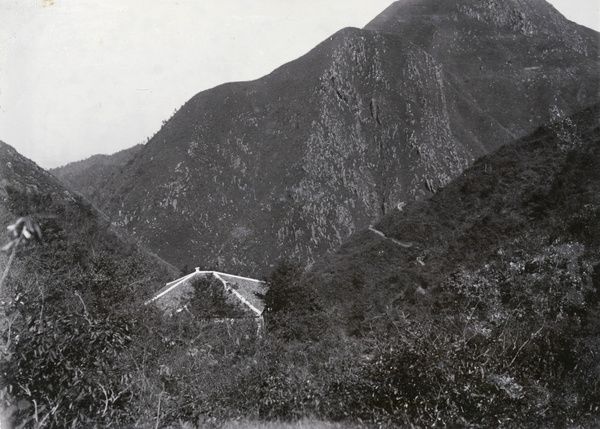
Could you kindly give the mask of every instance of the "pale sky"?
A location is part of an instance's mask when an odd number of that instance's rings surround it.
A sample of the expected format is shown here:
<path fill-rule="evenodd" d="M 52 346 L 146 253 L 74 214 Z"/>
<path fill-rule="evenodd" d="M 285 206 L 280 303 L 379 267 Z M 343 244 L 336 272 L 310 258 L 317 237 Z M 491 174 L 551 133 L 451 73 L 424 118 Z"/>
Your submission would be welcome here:
<path fill-rule="evenodd" d="M 145 141 L 159 129 L 162 121 L 198 92 L 226 82 L 258 79 L 283 64 L 299 57 L 338 30 L 349 26 L 361 28 L 393 2 L 393 0 L 20 0 L 0 0 L 0 139 L 45 168 L 55 167 L 100 153 L 109 154 Z M 569 19 L 600 32 L 600 2 L 596 0 L 551 0 L 552 4 Z"/>

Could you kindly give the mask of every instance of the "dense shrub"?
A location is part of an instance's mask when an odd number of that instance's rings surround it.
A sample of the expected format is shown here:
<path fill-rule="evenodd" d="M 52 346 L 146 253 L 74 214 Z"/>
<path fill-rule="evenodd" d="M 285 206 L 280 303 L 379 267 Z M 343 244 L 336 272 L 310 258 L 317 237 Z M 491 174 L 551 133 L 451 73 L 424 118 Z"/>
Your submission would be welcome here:
<path fill-rule="evenodd" d="M 227 292 L 220 281 L 210 277 L 196 277 L 191 282 L 191 291 L 187 300 L 188 304 L 188 309 L 193 316 L 202 319 L 209 319 L 216 318 L 220 319 L 227 318 L 240 318 L 248 315 L 237 299 L 231 297 L 231 293 Z"/>
<path fill-rule="evenodd" d="M 130 374 L 117 363 L 119 354 L 131 339 L 127 322 L 114 317 L 94 318 L 87 314 L 60 313 L 44 314 L 43 309 L 29 302 L 20 302 L 23 324 L 11 348 L 11 359 L 3 362 L 1 368 L 3 384 L 14 397 L 14 401 L 20 401 L 28 405 L 22 418 L 34 412 L 38 419 L 47 418 L 46 424 L 52 427 L 66 427 L 89 421 L 106 422 L 127 417 L 127 405 L 131 395 L 129 382 Z"/>
<path fill-rule="evenodd" d="M 299 265 L 289 261 L 282 261 L 275 268 L 271 274 L 265 280 L 267 291 L 262 298 L 265 304 L 265 323 L 268 331 L 272 334 L 285 340 L 317 340 L 326 327 L 321 311 L 321 305 L 314 290 L 301 281 L 302 270 Z"/>
<path fill-rule="evenodd" d="M 45 192 L 19 186 L 8 186 L 5 203 L 10 212 L 20 215 L 26 214 L 41 229 L 42 241 L 34 244 L 24 243 L 10 249 L 11 263 L 3 280 L 0 300 L 1 384 L 0 400 L 8 426 L 28 425 L 32 427 L 76 427 L 128 421 L 132 394 L 130 361 L 124 358 L 132 340 L 128 315 L 139 306 L 165 275 L 166 269 L 156 264 L 154 260 L 117 235 L 108 222 L 79 197 L 65 197 L 63 193 Z"/>

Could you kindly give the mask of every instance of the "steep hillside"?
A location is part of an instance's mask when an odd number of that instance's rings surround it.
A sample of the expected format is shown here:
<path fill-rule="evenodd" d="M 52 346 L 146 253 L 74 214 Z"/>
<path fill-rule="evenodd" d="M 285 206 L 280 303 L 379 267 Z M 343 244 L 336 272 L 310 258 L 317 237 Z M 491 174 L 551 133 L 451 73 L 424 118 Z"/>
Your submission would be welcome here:
<path fill-rule="evenodd" d="M 80 196 L 68 190 L 53 176 L 19 154 L 7 144 L 0 142 L 0 224 L 7 233 L 2 235 L 0 257 L 0 424 L 4 427 L 23 427 L 33 420 L 46 427 L 92 426 L 120 415 L 124 402 L 130 398 L 130 365 L 118 363 L 131 339 L 131 332 L 137 324 L 134 320 L 145 302 L 162 283 L 176 272 L 171 266 L 138 247 L 133 240 L 115 230 L 110 221 Z"/>
<path fill-rule="evenodd" d="M 523 276 L 523 281 L 539 282 L 542 278 L 561 272 L 574 282 L 563 287 L 580 287 L 597 277 L 600 235 L 600 171 L 597 167 L 600 160 L 600 105 L 596 105 L 561 121 L 538 129 L 532 134 L 480 159 L 464 173 L 431 198 L 409 204 L 401 210 L 395 210 L 371 228 L 355 234 L 335 252 L 325 257 L 316 264 L 308 275 L 322 291 L 324 297 L 351 301 L 344 286 L 357 281 L 366 288 L 360 292 L 371 298 L 379 292 L 389 301 L 390 293 L 397 293 L 399 298 L 409 294 L 414 297 L 417 289 L 424 295 L 436 290 L 455 276 L 472 275 L 486 278 L 491 288 L 498 270 L 513 270 L 511 277 Z"/>
<path fill-rule="evenodd" d="M 353 235 L 339 250 L 319 261 L 300 283 L 279 274 L 276 291 L 288 290 L 296 294 L 293 302 L 280 301 L 285 307 L 266 314 L 267 325 L 282 338 L 302 339 L 312 355 L 308 373 L 300 380 L 282 377 L 262 388 L 264 392 L 277 392 L 277 410 L 285 414 L 301 409 L 304 414 L 382 422 L 385 427 L 494 427 L 517 428 L 558 427 L 597 427 L 600 419 L 599 355 L 600 351 L 600 126 L 600 104 L 542 129 L 481 159 L 430 199 L 414 202 L 385 216 L 376 226 Z M 282 371 L 294 360 L 291 352 L 281 365 Z M 332 341 L 332 331 L 342 338 L 341 344 Z M 297 353 L 298 345 L 288 347 Z"/>
<path fill-rule="evenodd" d="M 42 287 L 47 298 L 64 294 L 71 296 L 78 291 L 84 295 L 89 293 L 96 305 L 107 308 L 116 303 L 115 299 L 128 294 L 137 295 L 140 300 L 152 293 L 168 273 L 173 274 L 173 268 L 160 259 L 137 247 L 133 240 L 115 230 L 105 216 L 98 212 L 80 196 L 66 189 L 55 177 L 15 151 L 11 146 L 0 141 L 0 157 L 3 161 L 0 167 L 0 222 L 4 228 L 14 223 L 20 218 L 27 218 L 42 231 L 39 243 L 27 243 L 35 240 L 22 240 L 18 246 L 0 254 L 3 271 L 8 263 L 9 255 L 15 250 L 14 259 L 10 268 L 4 292 L 10 291 L 33 279 Z M 2 239 L 3 246 L 15 237 L 9 232 Z M 121 284 L 135 280 L 135 287 Z M 108 285 L 113 289 L 109 294 Z"/>
<path fill-rule="evenodd" d="M 376 221 L 400 203 L 426 197 L 462 172 L 474 159 L 532 131 L 543 122 L 558 119 L 598 100 L 598 34 L 567 21 L 544 1 L 460 1 L 416 0 L 397 2 L 363 30 L 348 28 L 340 31 L 301 58 L 256 81 L 223 85 L 196 95 L 180 109 L 125 168 L 100 186 L 93 198 L 104 212 L 167 260 L 182 265 L 201 265 L 257 277 L 267 272 L 279 256 L 294 257 L 309 264 L 336 247 L 352 233 Z"/>
<path fill-rule="evenodd" d="M 70 163 L 64 166 L 48 170 L 70 189 L 79 192 L 87 198 L 91 197 L 94 191 L 99 190 L 99 184 L 106 182 L 110 177 L 116 173 L 130 162 L 137 153 L 142 149 L 143 145 L 139 144 L 128 149 L 120 151 L 111 155 L 96 155 L 84 160 Z"/>

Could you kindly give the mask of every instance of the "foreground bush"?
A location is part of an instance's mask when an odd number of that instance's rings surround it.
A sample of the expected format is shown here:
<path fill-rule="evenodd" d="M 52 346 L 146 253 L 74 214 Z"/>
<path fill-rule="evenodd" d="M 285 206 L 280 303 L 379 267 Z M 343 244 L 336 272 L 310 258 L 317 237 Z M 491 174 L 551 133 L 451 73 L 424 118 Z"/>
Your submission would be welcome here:
<path fill-rule="evenodd" d="M 120 421 L 126 417 L 128 402 L 131 396 L 130 374 L 117 364 L 119 354 L 130 340 L 127 322 L 109 317 L 101 319 L 74 314 L 65 314 L 60 316 L 27 319 L 12 349 L 13 357 L 2 365 L 3 384 L 21 406 L 22 411 L 16 415 L 17 419 L 32 417 L 50 427 L 71 427 L 82 423 Z"/>

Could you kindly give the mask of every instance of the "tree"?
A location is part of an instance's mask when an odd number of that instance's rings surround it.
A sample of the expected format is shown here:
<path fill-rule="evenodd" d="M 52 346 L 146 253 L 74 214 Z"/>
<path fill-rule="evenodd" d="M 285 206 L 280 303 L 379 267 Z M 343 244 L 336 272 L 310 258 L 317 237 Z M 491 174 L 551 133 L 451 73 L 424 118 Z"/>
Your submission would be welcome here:
<path fill-rule="evenodd" d="M 190 293 L 188 307 L 191 313 L 196 317 L 204 319 L 219 318 L 239 318 L 245 315 L 244 310 L 228 295 L 232 294 L 226 291 L 222 283 L 213 277 L 205 277 L 197 278 L 192 279 L 192 289 Z"/>
<path fill-rule="evenodd" d="M 288 261 L 280 261 L 269 276 L 265 280 L 267 287 L 267 292 L 261 296 L 265 304 L 265 320 L 267 329 L 286 340 L 306 340 L 318 338 L 322 332 L 325 325 L 321 308 L 314 291 L 302 281 L 302 271 L 298 263 Z"/>

